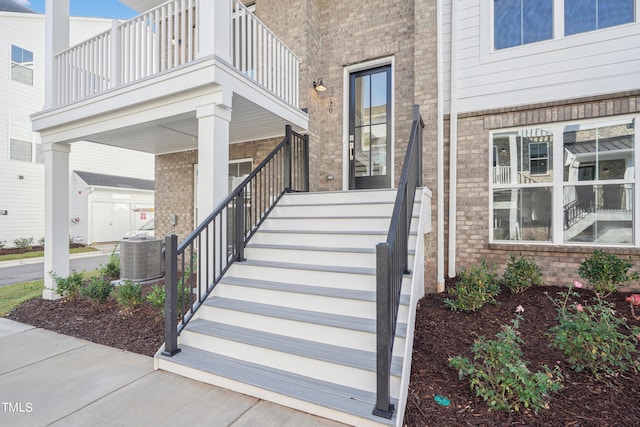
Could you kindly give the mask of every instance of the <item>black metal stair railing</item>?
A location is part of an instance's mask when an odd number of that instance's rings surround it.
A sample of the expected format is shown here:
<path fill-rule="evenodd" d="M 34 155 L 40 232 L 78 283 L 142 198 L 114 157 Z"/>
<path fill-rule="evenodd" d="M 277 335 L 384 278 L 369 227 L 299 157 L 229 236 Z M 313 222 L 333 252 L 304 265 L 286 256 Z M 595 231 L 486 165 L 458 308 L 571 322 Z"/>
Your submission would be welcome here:
<path fill-rule="evenodd" d="M 410 274 L 408 262 L 408 243 L 416 189 L 422 186 L 422 137 L 424 124 L 420 115 L 418 106 L 414 106 L 412 127 L 390 225 L 387 240 L 376 245 L 376 307 L 377 361 L 377 382 L 376 403 L 373 411 L 373 415 L 391 419 L 395 408 L 391 402 L 390 385 L 390 372 L 395 332 L 399 307 L 402 282 L 405 274 Z"/>
<path fill-rule="evenodd" d="M 244 247 L 285 192 L 309 191 L 309 166 L 308 135 L 300 135 L 287 126 L 285 138 L 237 188 L 178 246 L 176 235 L 169 234 L 165 238 L 165 347 L 162 354 L 172 356 L 180 351 L 177 344 L 177 337 L 233 263 L 244 260 Z"/>

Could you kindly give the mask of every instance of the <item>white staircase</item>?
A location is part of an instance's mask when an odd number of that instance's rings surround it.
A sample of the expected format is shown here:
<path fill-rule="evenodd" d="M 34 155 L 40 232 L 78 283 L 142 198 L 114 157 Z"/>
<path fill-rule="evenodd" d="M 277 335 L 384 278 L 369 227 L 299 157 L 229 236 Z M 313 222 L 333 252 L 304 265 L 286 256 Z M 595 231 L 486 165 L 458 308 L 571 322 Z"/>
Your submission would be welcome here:
<path fill-rule="evenodd" d="M 409 264 L 415 274 L 405 275 L 391 368 L 391 394 L 397 409 L 391 421 L 374 416 L 376 377 L 376 344 L 375 245 L 386 239 L 396 191 L 386 190 L 353 192 L 299 193 L 285 195 L 246 247 L 246 261 L 234 264 L 178 338 L 181 353 L 171 357 L 156 355 L 156 367 L 192 378 L 352 425 L 402 425 L 410 367 L 416 302 L 423 294 L 423 221 L 420 217 L 423 193 L 421 188 L 416 197 L 409 248 Z"/>

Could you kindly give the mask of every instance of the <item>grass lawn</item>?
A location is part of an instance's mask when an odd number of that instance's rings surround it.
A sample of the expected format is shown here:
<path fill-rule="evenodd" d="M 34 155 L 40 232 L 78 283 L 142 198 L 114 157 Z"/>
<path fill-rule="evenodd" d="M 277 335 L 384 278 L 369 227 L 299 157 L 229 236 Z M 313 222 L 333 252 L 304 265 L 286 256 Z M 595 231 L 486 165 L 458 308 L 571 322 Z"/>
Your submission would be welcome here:
<path fill-rule="evenodd" d="M 44 257 L 44 251 L 34 251 L 30 252 L 27 252 L 19 254 L 0 255 L 0 261 L 8 261 L 22 259 L 40 257 Z M 70 249 L 70 254 L 88 252 L 96 251 L 96 249 L 92 247 L 86 246 L 88 247 L 83 247 Z"/>
<path fill-rule="evenodd" d="M 0 317 L 6 317 L 15 307 L 28 300 L 41 296 L 44 288 L 44 282 L 42 279 L 34 281 L 18 283 L 11 285 L 0 287 Z"/>

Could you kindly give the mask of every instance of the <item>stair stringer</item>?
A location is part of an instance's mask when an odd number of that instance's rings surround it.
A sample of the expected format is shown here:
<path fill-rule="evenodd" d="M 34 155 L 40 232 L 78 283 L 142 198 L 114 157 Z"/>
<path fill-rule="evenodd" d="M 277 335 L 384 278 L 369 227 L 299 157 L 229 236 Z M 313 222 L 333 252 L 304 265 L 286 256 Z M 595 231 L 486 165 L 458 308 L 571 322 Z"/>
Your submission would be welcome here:
<path fill-rule="evenodd" d="M 402 427 L 408 398 L 408 393 L 411 371 L 416 314 L 418 301 L 425 295 L 424 282 L 424 256 L 425 252 L 424 243 L 424 235 L 431 231 L 431 205 L 430 207 L 431 191 L 425 188 L 421 188 L 416 191 L 421 191 L 420 204 L 420 213 L 418 221 L 418 226 L 414 260 L 412 270 L 412 276 L 408 316 L 406 320 L 407 328 L 403 357 L 403 364 L 400 382 L 400 389 L 398 393 L 398 401 L 395 416 L 395 423 L 396 427 Z"/>

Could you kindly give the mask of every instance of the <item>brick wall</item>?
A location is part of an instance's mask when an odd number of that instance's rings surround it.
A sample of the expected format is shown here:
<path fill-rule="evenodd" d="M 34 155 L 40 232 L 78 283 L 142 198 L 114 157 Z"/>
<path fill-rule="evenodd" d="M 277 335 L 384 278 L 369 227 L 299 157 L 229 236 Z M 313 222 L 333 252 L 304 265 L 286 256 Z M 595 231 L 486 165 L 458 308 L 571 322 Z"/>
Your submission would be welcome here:
<path fill-rule="evenodd" d="M 178 224 L 175 229 L 179 242 L 183 240 L 193 231 L 194 219 L 194 166 L 197 162 L 197 150 L 156 156 L 155 163 L 155 236 L 162 236 L 172 232 L 172 227 L 169 222 L 169 216 L 175 213 L 178 217 Z"/>
<path fill-rule="evenodd" d="M 465 173 L 458 173 L 457 250 L 456 263 L 458 271 L 482 259 L 498 264 L 499 271 L 503 270 L 510 253 L 519 253 L 532 255 L 540 266 L 547 284 L 558 285 L 567 285 L 577 278 L 578 265 L 594 250 L 590 247 L 514 244 L 489 244 L 489 149 L 489 134 L 490 130 L 519 126 L 526 126 L 593 118 L 612 117 L 622 114 L 640 112 L 640 91 L 519 107 L 509 111 L 505 109 L 483 111 L 459 115 L 458 126 L 458 170 Z M 640 265 L 640 250 L 636 248 L 608 248 L 607 251 L 624 257 L 631 256 L 635 265 Z"/>

